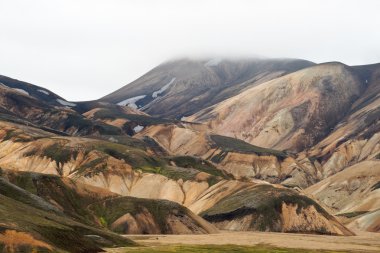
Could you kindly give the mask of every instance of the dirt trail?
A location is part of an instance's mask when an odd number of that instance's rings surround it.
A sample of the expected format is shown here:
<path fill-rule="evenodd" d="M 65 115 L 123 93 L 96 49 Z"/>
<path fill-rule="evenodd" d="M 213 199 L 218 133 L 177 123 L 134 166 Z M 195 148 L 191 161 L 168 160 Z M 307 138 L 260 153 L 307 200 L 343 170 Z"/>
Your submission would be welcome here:
<path fill-rule="evenodd" d="M 332 236 L 318 235 L 300 234 L 280 233 L 258 232 L 238 232 L 222 231 L 221 233 L 204 235 L 128 235 L 127 237 L 143 245 L 169 245 L 173 244 L 198 245 L 219 245 L 228 244 L 253 246 L 251 245 L 265 244 L 270 245 L 275 247 L 322 250 L 343 250 L 359 252 L 380 252 L 380 233 L 360 233 L 356 236 Z"/>

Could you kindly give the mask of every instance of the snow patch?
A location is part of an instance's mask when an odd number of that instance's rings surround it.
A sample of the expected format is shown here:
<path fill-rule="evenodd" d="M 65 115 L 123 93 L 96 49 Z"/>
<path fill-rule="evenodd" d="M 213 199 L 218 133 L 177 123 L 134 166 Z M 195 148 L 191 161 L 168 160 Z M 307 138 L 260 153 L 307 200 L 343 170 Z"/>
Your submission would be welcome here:
<path fill-rule="evenodd" d="M 126 99 L 116 104 L 123 106 L 128 106 L 132 108 L 136 109 L 139 107 L 136 104 L 137 101 L 146 97 L 146 95 L 142 95 L 138 96 Z"/>
<path fill-rule="evenodd" d="M 28 95 L 30 94 L 26 91 L 22 89 L 17 88 L 13 88 L 13 90 L 15 90 L 26 95 Z"/>
<path fill-rule="evenodd" d="M 158 96 L 159 95 L 169 88 L 169 87 L 176 79 L 175 77 L 171 79 L 172 80 L 160 89 L 157 91 L 153 92 L 152 97 L 153 98 L 157 98 Z"/>
<path fill-rule="evenodd" d="M 132 129 L 135 131 L 133 132 L 137 133 L 144 129 L 144 127 L 139 125 L 138 125 Z"/>
<path fill-rule="evenodd" d="M 205 63 L 204 66 L 209 67 L 215 66 L 219 65 L 222 61 L 222 59 L 220 58 L 216 58 L 212 59 Z"/>
<path fill-rule="evenodd" d="M 44 95 L 49 95 L 50 93 L 45 90 L 39 89 L 36 91 L 46 94 Z"/>
<path fill-rule="evenodd" d="M 76 106 L 76 104 L 74 103 L 69 102 L 58 98 L 58 99 L 55 100 L 62 105 L 72 107 Z"/>

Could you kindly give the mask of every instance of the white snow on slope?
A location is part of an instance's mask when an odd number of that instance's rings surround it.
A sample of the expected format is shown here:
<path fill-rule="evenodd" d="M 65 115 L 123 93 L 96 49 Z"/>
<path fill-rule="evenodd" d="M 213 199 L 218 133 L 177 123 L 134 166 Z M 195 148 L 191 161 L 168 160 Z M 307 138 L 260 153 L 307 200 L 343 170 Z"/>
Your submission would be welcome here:
<path fill-rule="evenodd" d="M 158 94 L 159 95 L 169 88 L 170 85 L 174 82 L 176 78 L 175 77 L 171 79 L 172 80 L 160 89 L 160 90 L 153 92 L 152 97 L 153 98 L 157 98 Z"/>
<path fill-rule="evenodd" d="M 144 129 L 144 127 L 139 125 L 138 125 L 132 129 L 135 131 L 133 132 L 137 133 Z"/>
<path fill-rule="evenodd" d="M 222 59 L 220 58 L 215 58 L 213 59 L 212 59 L 205 63 L 204 66 L 209 67 L 216 66 L 222 62 Z"/>
<path fill-rule="evenodd" d="M 138 96 L 126 99 L 116 104 L 123 106 L 128 106 L 132 108 L 136 109 L 139 107 L 136 104 L 137 101 L 146 97 L 146 95 L 142 95 Z"/>
<path fill-rule="evenodd" d="M 28 95 L 30 94 L 26 91 L 22 89 L 17 88 L 13 88 L 13 90 L 15 90 L 26 95 Z"/>
<path fill-rule="evenodd" d="M 58 99 L 55 100 L 62 105 L 72 107 L 77 106 L 75 105 L 77 104 L 66 101 L 63 100 L 58 98 Z"/>
<path fill-rule="evenodd" d="M 39 89 L 36 91 L 43 93 L 47 95 L 49 95 L 49 92 L 46 91 L 41 89 Z"/>

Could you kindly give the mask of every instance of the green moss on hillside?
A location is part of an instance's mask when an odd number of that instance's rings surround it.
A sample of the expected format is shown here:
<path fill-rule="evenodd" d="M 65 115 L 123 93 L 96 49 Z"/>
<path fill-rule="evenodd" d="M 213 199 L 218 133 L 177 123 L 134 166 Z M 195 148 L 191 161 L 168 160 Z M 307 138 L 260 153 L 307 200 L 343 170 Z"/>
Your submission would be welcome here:
<path fill-rule="evenodd" d="M 175 211 L 177 215 L 182 216 L 187 215 L 187 209 L 179 204 L 170 201 L 164 200 L 143 199 L 139 198 L 127 197 L 117 197 L 117 198 L 105 200 L 104 202 L 99 203 L 95 203 L 89 206 L 89 209 L 92 210 L 95 215 L 104 221 L 104 224 L 108 226 L 114 222 L 119 218 L 125 214 L 129 213 L 134 216 L 140 213 L 144 212 L 145 209 L 152 214 L 154 220 L 159 226 L 161 233 L 171 233 L 170 227 L 168 226 L 167 217 Z M 115 231 L 118 232 L 124 232 L 122 231 Z"/>
<path fill-rule="evenodd" d="M 151 125 L 164 124 L 175 123 L 179 121 L 177 121 L 163 118 L 158 118 L 145 115 L 129 114 L 127 114 L 122 111 L 113 109 L 104 108 L 94 113 L 94 118 L 99 119 L 110 119 L 112 120 L 120 118 L 129 120 L 139 125 L 147 126 Z"/>
<path fill-rule="evenodd" d="M 146 167 L 159 167 L 165 164 L 162 160 L 156 157 L 149 155 L 144 151 L 140 149 L 127 146 L 115 143 L 100 141 L 98 142 L 92 143 L 87 147 L 90 149 L 97 150 L 109 155 L 119 160 L 123 160 L 129 164 L 135 169 L 140 169 Z"/>
<path fill-rule="evenodd" d="M 225 176 L 222 171 L 216 168 L 213 164 L 209 162 L 196 157 L 190 156 L 174 156 L 165 158 L 169 161 L 173 161 L 177 166 L 185 168 L 193 168 L 199 171 L 208 173 L 208 174 L 216 176 L 225 177 Z"/>
<path fill-rule="evenodd" d="M 15 181 L 19 184 L 19 188 L 1 178 L 0 183 L 0 232 L 8 229 L 26 232 L 53 246 L 58 250 L 63 250 L 69 252 L 100 252 L 102 247 L 122 246 L 135 245 L 132 241 L 109 232 L 86 225 L 69 217 L 69 214 L 84 215 L 86 211 L 83 207 L 87 202 L 72 190 L 71 190 L 61 181 L 59 177 L 35 174 L 33 173 L 11 173 L 7 175 L 10 180 Z M 53 201 L 65 209 L 63 213 L 51 204 L 46 201 Z M 22 187 L 31 191 L 29 192 L 23 190 Z M 36 196 L 30 192 L 37 192 Z M 95 237 L 88 237 L 88 235 L 94 235 Z"/>
<path fill-rule="evenodd" d="M 73 157 L 75 160 L 79 152 L 76 150 L 72 150 L 68 147 L 64 146 L 59 143 L 55 143 L 47 148 L 43 149 L 41 156 L 45 156 L 56 162 L 57 167 L 66 163 Z"/>
<path fill-rule="evenodd" d="M 211 208 L 200 214 L 202 217 L 211 222 L 217 222 L 231 220 L 248 215 L 252 215 L 255 217 L 250 225 L 251 230 L 268 231 L 281 231 L 281 208 L 283 203 L 290 205 L 297 205 L 297 214 L 303 209 L 313 205 L 318 211 L 327 217 L 331 216 L 313 200 L 305 196 L 299 194 L 294 190 L 283 188 L 277 188 L 270 185 L 259 185 L 250 189 L 238 192 L 223 199 Z"/>
<path fill-rule="evenodd" d="M 210 137 L 217 147 L 221 149 L 225 152 L 251 153 L 253 153 L 259 155 L 273 155 L 280 158 L 285 158 L 288 156 L 285 152 L 272 149 L 269 149 L 256 146 L 235 138 L 218 135 L 211 135 Z"/>
<path fill-rule="evenodd" d="M 100 173 L 107 171 L 107 165 L 105 162 L 106 158 L 104 157 L 100 157 L 90 161 L 80 166 L 77 170 L 77 175 L 80 175 L 86 177 L 91 177 L 99 174 Z"/>
<path fill-rule="evenodd" d="M 165 159 L 169 162 L 173 162 L 178 166 L 184 168 L 191 168 L 198 171 L 199 172 L 204 172 L 208 174 L 210 174 L 210 176 L 207 181 L 210 186 L 215 184 L 221 180 L 224 179 L 230 179 L 231 177 L 215 167 L 213 164 L 203 159 L 191 156 L 174 156 L 172 157 L 168 157 Z"/>
<path fill-rule="evenodd" d="M 367 211 L 356 211 L 358 212 L 354 212 L 344 213 L 338 214 L 335 216 L 342 216 L 347 218 L 351 218 L 359 216 L 363 214 L 365 214 L 369 212 Z"/>

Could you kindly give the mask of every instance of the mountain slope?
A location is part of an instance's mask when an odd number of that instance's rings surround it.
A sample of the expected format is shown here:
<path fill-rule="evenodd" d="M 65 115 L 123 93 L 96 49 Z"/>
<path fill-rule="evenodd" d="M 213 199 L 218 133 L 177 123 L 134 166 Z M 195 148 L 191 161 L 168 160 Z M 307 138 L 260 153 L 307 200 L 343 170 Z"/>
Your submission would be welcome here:
<path fill-rule="evenodd" d="M 164 156 L 157 154 L 151 144 L 128 137 L 116 139 L 119 143 L 96 139 L 73 137 L 62 137 L 30 127 L 22 127 L 9 123 L 2 123 L 2 131 L 0 135 L 3 140 L 0 144 L 0 164 L 11 182 L 47 200 L 65 214 L 81 222 L 94 225 L 94 214 L 96 224 L 103 224 L 114 231 L 126 233 L 205 233 L 213 231 L 209 225 L 195 215 L 212 207 L 222 199 L 227 197 L 237 191 L 247 191 L 247 195 L 256 195 L 247 190 L 257 185 L 268 185 L 268 183 L 258 180 L 254 182 L 242 182 L 234 180 L 211 163 L 195 157 L 187 156 Z M 272 152 L 280 156 L 284 154 L 229 140 L 227 144 L 218 139 L 214 144 L 229 152 L 247 152 L 253 156 Z M 112 191 L 125 197 L 111 195 L 93 202 L 94 194 L 84 199 L 75 192 L 83 192 L 82 183 Z M 12 171 L 31 171 L 58 175 L 56 176 L 29 176 L 19 177 Z M 307 232 L 303 223 L 296 223 L 293 232 Z M 328 234 L 332 233 L 329 228 L 331 220 L 317 226 L 325 228 Z M 291 198 L 295 199 L 303 198 L 294 191 Z M 269 225 L 268 230 L 275 231 L 273 226 Z M 316 220 L 310 220 L 309 224 L 315 224 Z M 188 207 L 194 214 L 180 205 Z M 85 191 L 92 191 L 89 185 Z M 100 192 L 98 199 L 105 195 Z M 143 200 L 129 197 L 147 198 Z M 170 200 L 178 203 L 161 201 Z"/>
<path fill-rule="evenodd" d="M 373 160 L 365 161 L 358 163 L 343 170 L 334 175 L 327 178 L 309 187 L 306 192 L 330 208 L 336 213 L 349 213 L 373 211 L 379 208 L 380 204 L 380 160 L 374 159 Z"/>
<path fill-rule="evenodd" d="M 253 230 L 266 231 L 289 232 L 298 232 L 323 234 L 346 235 L 353 235 L 353 233 L 347 229 L 315 202 L 307 197 L 300 194 L 293 190 L 269 185 L 258 185 L 253 187 L 247 188 L 232 194 L 224 198 L 211 208 L 201 213 L 204 218 L 222 229 L 237 230 Z"/>
<path fill-rule="evenodd" d="M 215 59 L 207 60 L 200 60 L 180 59 L 182 60 L 173 61 L 162 64 L 150 71 L 139 79 L 100 99 L 100 100 L 139 108 L 151 115 L 180 119 L 181 117 L 190 115 L 198 111 L 235 95 L 247 88 L 282 75 L 313 65 L 313 63 L 304 60 L 290 59 L 254 59 L 232 60 Z"/>
<path fill-rule="evenodd" d="M 301 151 L 315 144 L 328 134 L 345 115 L 350 107 L 362 93 L 365 86 L 351 68 L 339 63 L 326 63 L 298 71 L 256 86 L 245 91 L 212 107 L 203 110 L 186 119 L 190 121 L 202 122 L 208 125 L 211 131 L 222 135 L 233 136 L 259 146 L 280 149 L 288 149 L 292 151 Z"/>
<path fill-rule="evenodd" d="M 327 177 L 336 173 L 356 163 L 374 158 L 380 154 L 380 86 L 380 64 L 353 67 L 354 70 L 366 85 L 366 89 L 350 108 L 345 117 L 336 125 L 331 133 L 304 154 L 310 157 L 315 157 L 323 166 L 323 176 Z"/>
<path fill-rule="evenodd" d="M 168 153 L 172 155 L 187 155 L 200 157 L 211 162 L 219 169 L 226 172 L 239 180 L 254 180 L 258 179 L 273 183 L 281 183 L 285 185 L 302 188 L 305 188 L 322 179 L 319 167 L 306 157 L 298 157 L 293 154 L 273 149 L 269 149 L 256 146 L 235 138 L 212 134 L 206 131 L 203 126 L 194 124 L 183 123 L 180 125 L 171 124 L 155 126 L 151 126 L 146 128 L 134 136 L 137 138 L 148 138 L 152 139 Z"/>
<path fill-rule="evenodd" d="M 2 175 L 12 183 L 38 197 L 46 201 L 44 205 L 49 207 L 50 210 L 59 214 L 64 214 L 75 220 L 90 226 L 103 228 L 104 227 L 113 231 L 125 234 L 136 233 L 134 234 L 144 233 L 173 234 L 214 233 L 218 231 L 212 226 L 186 208 L 176 203 L 168 201 L 148 199 L 142 199 L 130 197 L 124 197 L 101 188 L 83 184 L 75 180 L 55 176 L 36 173 L 24 172 L 15 172 L 4 170 Z M 37 207 L 34 202 L 25 202 L 28 204 Z M 4 191 L 5 195 L 10 191 Z"/>
<path fill-rule="evenodd" d="M 113 126 L 100 122 L 94 121 L 87 119 L 73 109 L 77 104 L 68 102 L 46 89 L 40 92 L 43 88 L 11 79 L 13 82 L 3 81 L 8 85 L 0 84 L 0 116 L 3 120 L 12 121 L 29 125 L 33 125 L 56 132 L 59 132 L 63 135 L 68 135 L 111 134 L 120 134 L 121 130 Z"/>
<path fill-rule="evenodd" d="M 38 86 L 25 82 L 14 79 L 4 76 L 0 75 L 0 85 L 2 85 L 6 87 L 14 89 L 14 90 L 29 96 L 34 97 L 34 98 L 49 104 L 59 106 L 72 104 L 56 94 L 49 90 L 42 87 Z"/>
<path fill-rule="evenodd" d="M 86 252 L 102 252 L 102 247 L 125 246 L 136 245 L 132 241 L 110 232 L 104 229 L 79 222 L 72 218 L 62 213 L 55 205 L 48 202 L 44 199 L 21 188 L 11 183 L 6 179 L 3 171 L 1 171 L 3 175 L 0 178 L 0 249 L 5 248 L 4 252 L 31 252 L 35 251 L 42 252 L 73 252 L 77 253 Z"/>

